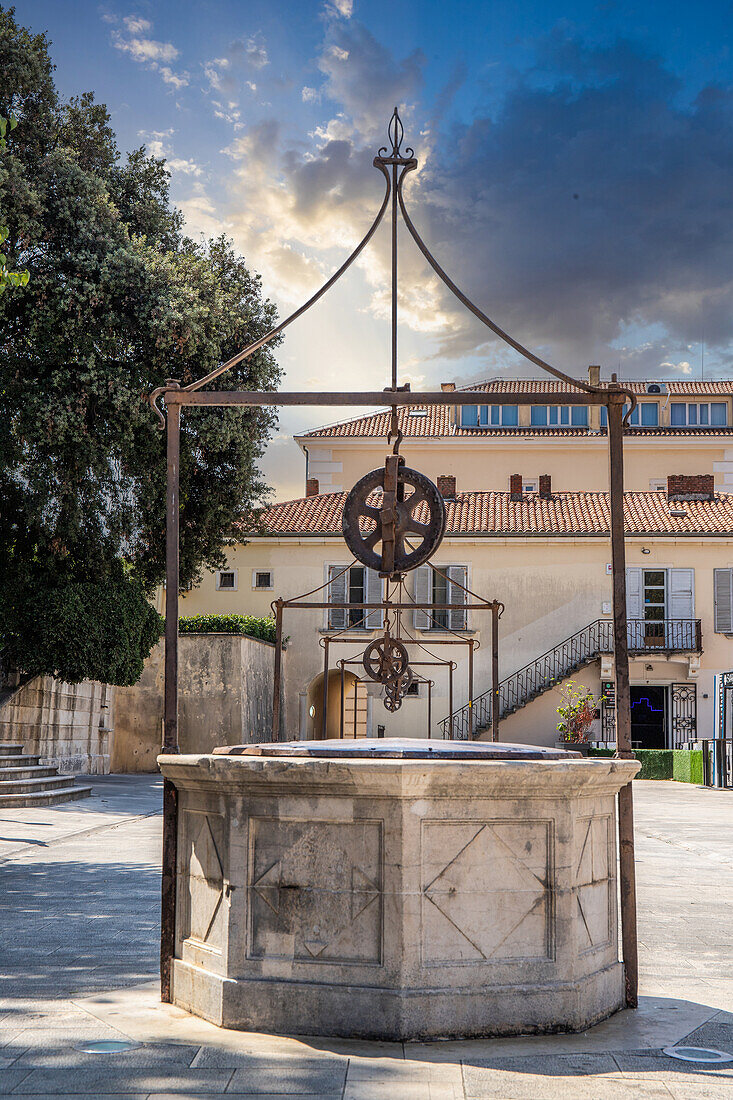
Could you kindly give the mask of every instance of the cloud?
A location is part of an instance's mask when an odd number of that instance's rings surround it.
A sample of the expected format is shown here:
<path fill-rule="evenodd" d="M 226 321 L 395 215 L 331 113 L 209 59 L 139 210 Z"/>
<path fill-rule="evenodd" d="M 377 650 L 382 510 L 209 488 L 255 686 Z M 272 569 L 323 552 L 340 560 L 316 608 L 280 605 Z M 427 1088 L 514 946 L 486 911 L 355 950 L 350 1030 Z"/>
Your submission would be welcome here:
<path fill-rule="evenodd" d="M 161 42 L 146 36 L 152 29 L 152 22 L 137 15 L 131 15 L 123 18 L 124 31 L 116 30 L 112 32 L 112 42 L 115 48 L 131 57 L 136 63 L 143 64 L 146 68 L 160 72 L 165 83 L 170 85 L 176 90 L 188 85 L 190 77 L 186 72 L 177 73 L 173 71 L 168 63 L 176 60 L 179 55 L 178 49 L 170 42 Z M 106 22 L 116 22 L 116 19 L 103 15 Z"/>
<path fill-rule="evenodd" d="M 203 174 L 203 169 L 192 160 L 178 157 L 173 154 L 172 146 L 165 139 L 174 134 L 174 129 L 163 131 L 138 131 L 139 136 L 145 138 L 147 150 L 149 155 L 166 161 L 166 166 L 171 173 L 178 173 L 198 177 Z"/>
<path fill-rule="evenodd" d="M 312 87 L 304 86 L 301 92 L 301 97 L 303 102 L 317 102 L 320 98 L 318 91 Z"/>
<path fill-rule="evenodd" d="M 347 19 L 351 17 L 353 13 L 353 0 L 330 0 L 326 5 L 326 13 Z"/>
<path fill-rule="evenodd" d="M 257 92 L 257 83 L 248 76 L 252 69 L 259 71 L 269 64 L 269 60 L 264 40 L 259 33 L 247 39 L 238 39 L 231 42 L 225 54 L 204 64 L 204 75 L 208 84 L 208 91 L 228 101 L 225 106 L 221 101 L 212 99 L 215 116 L 233 125 L 236 130 L 241 128 L 238 96 L 243 88 L 252 94 Z"/>
<path fill-rule="evenodd" d="M 192 193 L 188 198 L 178 201 L 177 206 L 183 214 L 187 233 L 194 238 L 202 236 L 207 239 L 224 234 L 230 235 L 232 228 L 231 223 L 221 218 L 215 205 L 200 183 L 196 183 Z"/>
<path fill-rule="evenodd" d="M 493 117 L 479 117 L 434 146 L 427 168 L 405 188 L 408 207 L 426 243 L 457 284 L 507 332 L 561 368 L 578 374 L 588 362 L 608 362 L 628 376 L 669 369 L 682 375 L 690 368 L 683 350 L 705 330 L 706 343 L 724 349 L 733 339 L 733 200 L 728 183 L 733 167 L 733 94 L 730 88 L 707 87 L 688 108 L 678 105 L 678 79 L 640 46 L 623 42 L 598 50 L 558 34 L 541 44 L 536 67 L 513 83 Z M 493 355 L 503 346 L 439 287 L 435 295 L 415 296 L 412 326 L 429 332 L 436 307 L 450 322 L 436 344 L 439 356 Z M 627 329 L 654 325 L 658 331 L 648 343 L 618 346 Z M 430 277 L 424 265 L 418 280 Z"/>

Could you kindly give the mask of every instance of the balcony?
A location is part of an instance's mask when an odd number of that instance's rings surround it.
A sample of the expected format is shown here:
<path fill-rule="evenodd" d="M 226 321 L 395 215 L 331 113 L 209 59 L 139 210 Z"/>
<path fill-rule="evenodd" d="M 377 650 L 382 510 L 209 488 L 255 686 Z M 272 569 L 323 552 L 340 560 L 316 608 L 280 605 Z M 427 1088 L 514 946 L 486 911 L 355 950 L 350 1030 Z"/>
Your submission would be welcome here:
<path fill-rule="evenodd" d="M 699 654 L 703 652 L 702 641 L 701 619 L 672 619 L 654 620 L 630 619 L 626 622 L 629 654 L 650 654 L 657 653 L 667 656 L 674 653 L 682 653 Z M 607 645 L 603 652 L 613 652 L 613 628 L 609 621 L 606 636 Z"/>

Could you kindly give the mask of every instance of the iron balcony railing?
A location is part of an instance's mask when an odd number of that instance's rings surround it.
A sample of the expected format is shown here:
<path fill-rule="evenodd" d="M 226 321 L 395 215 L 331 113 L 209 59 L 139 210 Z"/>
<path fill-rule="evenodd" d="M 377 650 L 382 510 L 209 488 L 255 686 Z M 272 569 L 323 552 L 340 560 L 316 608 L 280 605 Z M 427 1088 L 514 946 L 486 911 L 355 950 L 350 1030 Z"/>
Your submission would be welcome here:
<path fill-rule="evenodd" d="M 601 655 L 613 652 L 613 622 L 609 618 L 592 622 L 499 683 L 499 719 L 506 717 Z M 702 652 L 701 620 L 668 619 L 654 621 L 628 620 L 628 644 L 630 653 L 651 652 Z M 440 722 L 443 738 L 470 740 L 490 725 L 492 693 L 489 689 Z"/>

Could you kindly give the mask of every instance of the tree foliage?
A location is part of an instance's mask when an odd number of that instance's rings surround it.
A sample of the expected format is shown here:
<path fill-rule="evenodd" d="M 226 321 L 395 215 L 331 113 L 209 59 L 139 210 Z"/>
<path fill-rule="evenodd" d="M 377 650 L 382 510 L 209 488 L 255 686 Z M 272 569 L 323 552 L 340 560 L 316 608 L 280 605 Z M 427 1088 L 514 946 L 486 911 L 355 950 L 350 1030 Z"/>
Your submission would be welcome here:
<path fill-rule="evenodd" d="M 47 39 L 18 25 L 13 9 L 0 9 L 0 116 L 18 118 L 0 161 L 0 210 L 9 230 L 5 248 L 12 268 L 28 268 L 31 280 L 22 292 L 0 296 L 0 577 L 0 622 L 26 623 L 42 592 L 58 594 L 77 585 L 128 586 L 138 600 L 150 595 L 164 575 L 165 440 L 146 401 L 147 393 L 170 377 L 189 383 L 271 328 L 276 320 L 274 306 L 263 298 L 260 281 L 224 237 L 199 244 L 184 236 L 181 214 L 170 207 L 166 165 L 140 148 L 121 158 L 106 109 L 88 93 L 65 103 L 57 95 Z M 181 435 L 181 584 L 188 585 L 206 568 L 221 566 L 235 519 L 264 501 L 267 490 L 256 465 L 276 419 L 264 410 L 187 409 Z M 226 375 L 228 387 L 274 389 L 280 374 L 271 349 L 264 348 Z M 19 632 L 6 627 L 4 641 L 11 659 L 20 658 Z M 103 672 L 103 666 L 91 659 L 76 666 L 74 678 Z M 129 665 L 111 658 L 106 679 L 131 674 Z M 76 625 L 80 630 L 93 604 L 77 600 Z M 22 662 L 32 668 L 30 645 L 26 639 Z M 50 672 L 50 656 L 39 663 Z"/>

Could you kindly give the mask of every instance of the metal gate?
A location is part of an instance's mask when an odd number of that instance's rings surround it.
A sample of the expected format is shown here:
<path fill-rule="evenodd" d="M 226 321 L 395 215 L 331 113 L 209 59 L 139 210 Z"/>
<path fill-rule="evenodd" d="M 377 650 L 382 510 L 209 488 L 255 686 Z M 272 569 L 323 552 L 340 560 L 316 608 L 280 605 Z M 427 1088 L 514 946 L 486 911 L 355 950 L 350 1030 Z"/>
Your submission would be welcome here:
<path fill-rule="evenodd" d="M 697 685 L 686 683 L 673 683 L 671 687 L 671 706 L 672 744 L 673 748 L 681 748 L 697 738 Z"/>

